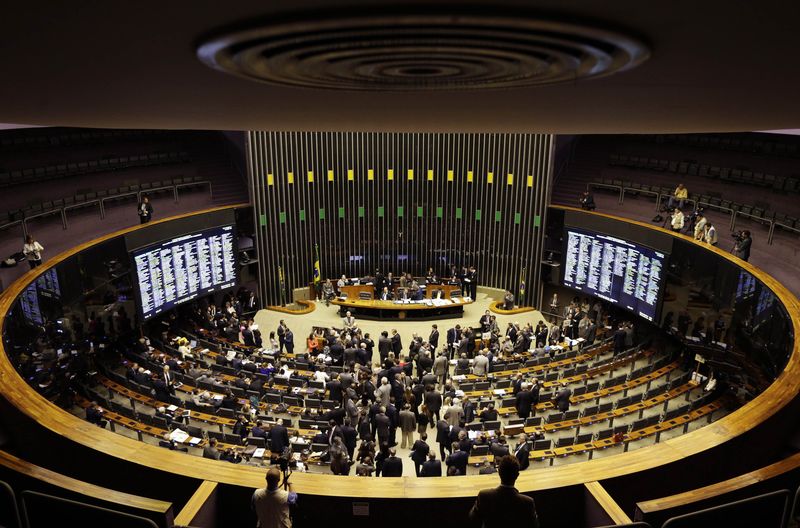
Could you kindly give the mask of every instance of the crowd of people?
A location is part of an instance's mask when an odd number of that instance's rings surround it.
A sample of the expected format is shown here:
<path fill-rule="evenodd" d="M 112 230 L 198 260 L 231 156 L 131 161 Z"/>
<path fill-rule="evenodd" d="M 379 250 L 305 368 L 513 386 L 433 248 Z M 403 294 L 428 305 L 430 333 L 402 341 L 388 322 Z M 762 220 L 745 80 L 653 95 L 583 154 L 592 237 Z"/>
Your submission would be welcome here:
<path fill-rule="evenodd" d="M 395 277 L 392 272 L 385 274 L 378 270 L 372 275 L 365 277 L 349 278 L 343 274 L 334 284 L 329 278 L 322 282 L 318 292 L 318 297 L 328 302 L 341 293 L 341 288 L 353 284 L 368 284 L 374 287 L 374 298 L 382 300 L 394 300 L 398 299 L 419 300 L 424 298 L 424 288 L 435 285 L 448 284 L 459 286 L 464 296 L 475 299 L 477 295 L 478 279 L 478 272 L 474 266 L 466 266 L 460 267 L 451 264 L 444 276 L 438 276 L 432 267 L 427 270 L 424 279 L 413 277 L 410 273 L 402 272 L 399 276 Z"/>

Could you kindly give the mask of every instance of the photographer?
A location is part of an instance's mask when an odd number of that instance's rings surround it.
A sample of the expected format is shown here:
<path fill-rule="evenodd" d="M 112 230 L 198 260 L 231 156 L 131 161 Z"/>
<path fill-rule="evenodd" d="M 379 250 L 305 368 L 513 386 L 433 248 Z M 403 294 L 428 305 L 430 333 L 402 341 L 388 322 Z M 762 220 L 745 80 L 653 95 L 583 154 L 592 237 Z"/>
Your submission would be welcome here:
<path fill-rule="evenodd" d="M 751 235 L 749 230 L 744 230 L 733 235 L 733 236 L 736 241 L 732 251 L 734 255 L 745 261 L 748 261 L 750 255 L 750 251 L 752 243 Z"/>
<path fill-rule="evenodd" d="M 258 527 L 263 528 L 290 528 L 292 524 L 289 507 L 296 504 L 298 496 L 293 490 L 292 484 L 285 480 L 284 484 L 287 489 L 280 489 L 281 472 L 275 468 L 270 468 L 266 474 L 266 487 L 257 489 L 252 496 L 252 509 L 256 512 L 258 519 Z"/>

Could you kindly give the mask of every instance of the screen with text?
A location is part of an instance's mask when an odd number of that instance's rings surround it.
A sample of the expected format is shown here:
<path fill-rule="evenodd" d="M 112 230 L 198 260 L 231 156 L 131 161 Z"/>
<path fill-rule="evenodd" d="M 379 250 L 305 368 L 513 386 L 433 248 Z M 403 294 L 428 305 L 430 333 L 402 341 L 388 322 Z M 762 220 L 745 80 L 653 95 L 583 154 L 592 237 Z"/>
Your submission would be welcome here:
<path fill-rule="evenodd" d="M 177 305 L 210 293 L 234 286 L 237 280 L 235 234 L 233 226 L 223 226 L 185 235 L 137 250 L 132 253 L 138 282 L 139 308 L 142 319 L 146 320 Z"/>
<path fill-rule="evenodd" d="M 647 247 L 605 234 L 567 227 L 565 234 L 565 247 L 563 285 L 596 296 L 613 304 L 629 310 L 650 321 L 655 320 L 659 304 L 664 276 L 666 255 Z"/>

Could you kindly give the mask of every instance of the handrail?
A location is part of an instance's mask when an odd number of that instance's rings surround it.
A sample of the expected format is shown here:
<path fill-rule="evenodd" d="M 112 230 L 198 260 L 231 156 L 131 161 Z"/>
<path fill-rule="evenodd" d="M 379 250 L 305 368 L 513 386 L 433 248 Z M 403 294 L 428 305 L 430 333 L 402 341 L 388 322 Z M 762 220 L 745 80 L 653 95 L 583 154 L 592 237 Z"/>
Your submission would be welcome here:
<path fill-rule="evenodd" d="M 67 490 L 71 492 L 105 502 L 118 504 L 123 506 L 166 515 L 171 515 L 172 503 L 130 494 L 103 487 L 73 478 L 23 460 L 5 451 L 0 450 L 0 466 L 27 476 L 47 484 Z"/>
<path fill-rule="evenodd" d="M 516 487 L 524 492 L 575 485 L 627 475 L 679 461 L 726 442 L 750 430 L 776 413 L 795 398 L 800 388 L 800 340 L 794 342 L 791 356 L 784 370 L 770 387 L 743 407 L 713 423 L 690 433 L 624 454 L 624 463 L 616 456 L 521 473 Z M 128 461 L 188 477 L 255 488 L 263 485 L 264 469 L 178 455 L 99 428 L 61 410 L 40 395 L 19 377 L 4 350 L 0 348 L 0 377 L 4 384 L 4 397 L 23 413 L 43 426 L 82 445 Z M 481 489 L 495 485 L 495 479 L 487 476 L 464 476 L 457 479 L 436 478 L 362 479 L 310 474 L 294 473 L 293 482 L 305 494 L 326 496 L 372 498 L 440 498 L 473 496 Z M 559 209 L 605 217 L 662 232 L 696 244 L 750 272 L 770 288 L 786 308 L 792 320 L 794 335 L 800 335 L 800 301 L 782 285 L 761 270 L 717 248 L 696 242 L 690 237 L 640 222 L 600 213 L 589 213 L 573 207 L 553 206 Z M 0 297 L 0 324 L 4 320 L 13 303 L 26 286 L 51 267 L 97 243 L 152 225 L 207 212 L 201 211 L 129 228 L 109 234 L 60 254 L 19 278 Z"/>

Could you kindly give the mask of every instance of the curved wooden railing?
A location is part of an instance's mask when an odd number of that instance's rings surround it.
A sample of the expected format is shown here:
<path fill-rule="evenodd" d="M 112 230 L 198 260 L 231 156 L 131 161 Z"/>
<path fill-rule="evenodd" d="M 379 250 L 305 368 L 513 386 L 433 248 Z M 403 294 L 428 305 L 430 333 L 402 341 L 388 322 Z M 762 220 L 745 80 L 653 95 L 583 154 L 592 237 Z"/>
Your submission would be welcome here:
<path fill-rule="evenodd" d="M 316 306 L 314 301 L 301 300 L 296 300 L 295 303 L 303 308 L 297 309 L 292 309 L 285 306 L 279 306 L 275 305 L 267 306 L 267 309 L 272 311 L 289 314 L 290 315 L 305 315 L 311 313 L 315 310 Z"/>
<path fill-rule="evenodd" d="M 517 488 L 524 492 L 574 486 L 631 474 L 676 462 L 727 442 L 758 426 L 796 398 L 800 388 L 800 340 L 796 340 L 786 367 L 774 383 L 745 406 L 719 420 L 696 431 L 627 453 L 584 462 L 523 472 L 517 482 Z M 155 468 L 162 471 L 201 480 L 254 488 L 264 485 L 264 469 L 237 465 L 178 454 L 103 430 L 60 409 L 43 398 L 18 375 L 4 350 L 0 350 L 0 380 L 4 388 L 4 397 L 28 417 L 48 429 L 77 443 L 129 462 Z M 496 478 L 489 476 L 467 476 L 456 478 L 428 478 L 370 479 L 296 473 L 292 478 L 295 486 L 305 494 L 335 497 L 412 499 L 473 497 L 480 489 L 495 485 Z M 137 226 L 110 234 L 62 253 L 18 279 L 0 296 L 0 323 L 5 323 L 5 318 L 14 301 L 27 285 L 47 269 L 95 244 L 147 226 Z M 800 335 L 800 301 L 782 285 L 761 270 L 716 248 L 703 245 L 706 250 L 734 263 L 752 274 L 770 288 L 786 309 L 792 321 L 794 335 Z M 590 213 L 655 230 L 696 243 L 689 237 L 643 223 L 598 213 Z M 209 211 L 202 211 L 151 223 L 151 225 Z"/>

